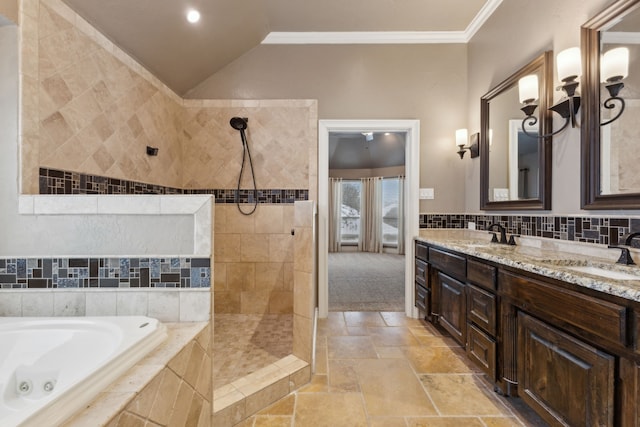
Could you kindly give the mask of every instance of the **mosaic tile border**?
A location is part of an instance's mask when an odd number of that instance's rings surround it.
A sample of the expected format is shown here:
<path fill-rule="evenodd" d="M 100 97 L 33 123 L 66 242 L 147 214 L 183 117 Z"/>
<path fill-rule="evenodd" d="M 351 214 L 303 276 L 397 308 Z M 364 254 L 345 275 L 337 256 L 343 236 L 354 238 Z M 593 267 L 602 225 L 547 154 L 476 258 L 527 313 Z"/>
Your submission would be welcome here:
<path fill-rule="evenodd" d="M 108 288 L 209 288 L 211 284 L 210 258 L 158 257 L 134 258 L 130 257 L 108 258 L 75 257 L 73 258 L 10 258 L 0 259 L 0 289 Z"/>
<path fill-rule="evenodd" d="M 216 203 L 253 203 L 255 198 L 254 191 L 245 189 L 238 191 L 234 189 L 183 189 L 93 175 L 84 174 L 75 172 L 44 168 L 39 168 L 39 194 L 58 195 L 115 194 L 191 194 L 211 194 L 215 196 Z M 282 204 L 291 204 L 297 201 L 305 201 L 309 199 L 309 189 L 259 189 L 257 193 L 257 203 Z"/>
<path fill-rule="evenodd" d="M 469 222 L 475 222 L 477 230 L 486 230 L 491 223 L 498 223 L 505 227 L 507 232 L 524 236 L 532 236 L 600 244 L 616 244 L 621 237 L 631 232 L 640 231 L 640 218 L 608 217 L 548 216 L 512 215 L 447 214 L 420 214 L 419 222 L 420 228 L 467 228 Z"/>

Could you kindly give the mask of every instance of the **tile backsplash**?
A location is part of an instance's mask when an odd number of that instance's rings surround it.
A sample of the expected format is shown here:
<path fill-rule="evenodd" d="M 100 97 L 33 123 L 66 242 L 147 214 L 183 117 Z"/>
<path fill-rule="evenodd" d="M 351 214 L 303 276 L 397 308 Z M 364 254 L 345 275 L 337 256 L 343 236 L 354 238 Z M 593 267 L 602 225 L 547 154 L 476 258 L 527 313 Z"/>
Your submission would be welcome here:
<path fill-rule="evenodd" d="M 186 194 L 190 195 L 203 194 L 210 194 L 214 195 L 216 203 L 254 203 L 254 190 L 241 189 L 238 193 L 237 189 L 184 189 L 139 182 L 62 170 L 46 168 L 39 168 L 39 193 L 51 195 L 92 194 L 106 195 L 117 194 L 135 194 Z M 281 204 L 288 204 L 309 199 L 309 191 L 305 189 L 257 189 L 257 195 L 258 203 Z"/>
<path fill-rule="evenodd" d="M 100 288 L 209 288 L 211 283 L 211 267 L 209 258 L 163 257 L 125 257 L 113 258 L 75 257 L 73 258 L 10 258 L 0 259 L 0 289 L 50 289 L 73 288 L 77 289 Z"/>
<path fill-rule="evenodd" d="M 617 244 L 621 237 L 631 232 L 640 231 L 640 218 L 615 217 L 607 216 L 546 216 L 524 215 L 493 215 L 471 214 L 420 214 L 419 222 L 420 228 L 467 228 L 469 222 L 475 222 L 477 230 L 486 230 L 491 223 L 498 223 L 505 227 L 508 233 L 521 235 L 600 244 Z"/>

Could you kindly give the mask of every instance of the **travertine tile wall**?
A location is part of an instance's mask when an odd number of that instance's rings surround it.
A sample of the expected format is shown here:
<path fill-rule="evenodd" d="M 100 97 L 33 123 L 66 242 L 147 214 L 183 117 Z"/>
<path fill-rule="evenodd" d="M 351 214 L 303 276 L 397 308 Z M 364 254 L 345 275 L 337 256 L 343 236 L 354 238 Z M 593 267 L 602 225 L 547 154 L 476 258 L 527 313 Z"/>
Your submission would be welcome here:
<path fill-rule="evenodd" d="M 183 162 L 184 168 L 183 189 L 200 189 L 205 188 L 236 189 L 242 159 L 242 146 L 240 133 L 229 126 L 229 118 L 236 116 L 249 118 L 246 134 L 252 157 L 257 185 L 261 189 L 314 189 L 317 178 L 317 110 L 315 101 L 303 100 L 226 101 L 206 100 L 185 100 L 186 117 L 183 134 Z M 253 188 L 247 162 L 241 188 Z"/>
<path fill-rule="evenodd" d="M 214 313 L 240 313 L 247 314 L 278 313 L 293 313 L 293 262 L 294 236 L 290 235 L 293 228 L 294 205 L 289 204 L 275 205 L 259 204 L 254 215 L 246 216 L 240 213 L 235 205 L 216 205 L 215 219 L 214 266 Z M 241 205 L 246 211 L 252 205 Z"/>
<path fill-rule="evenodd" d="M 34 0 L 23 2 L 21 34 L 22 114 L 22 193 L 38 194 L 38 168 L 43 167 L 188 189 L 231 189 L 236 187 L 242 154 L 239 132 L 229 127 L 229 118 L 240 115 L 249 119 L 248 139 L 251 146 L 258 185 L 260 189 L 309 189 L 311 198 L 316 198 L 317 176 L 317 101 L 297 100 L 233 101 L 227 100 L 183 100 L 59 0 Z M 160 148 L 157 157 L 146 156 L 146 145 Z M 248 174 L 243 189 L 250 184 Z"/>
<path fill-rule="evenodd" d="M 111 420 L 107 427 L 122 427 L 139 425 L 184 426 L 205 427 L 210 425 L 211 419 L 212 396 L 211 383 L 212 379 L 211 368 L 210 328 L 209 326 L 177 354 L 168 364 L 135 398 L 125 409 Z"/>
<path fill-rule="evenodd" d="M 316 263 L 315 222 L 315 201 L 305 201 L 295 203 L 294 224 L 295 235 L 294 252 L 294 285 L 293 354 L 306 362 L 311 363 L 312 357 L 313 322 L 315 308 L 317 304 L 317 285 L 315 280 L 316 274 L 315 267 Z"/>
<path fill-rule="evenodd" d="M 37 194 L 37 170 L 42 166 L 148 182 L 177 187 L 181 185 L 182 155 L 180 139 L 182 110 L 181 99 L 157 84 L 152 76 L 112 44 L 85 21 L 58 0 L 22 1 L 22 82 L 23 124 L 22 129 L 23 193 Z M 158 147 L 161 155 L 154 157 L 146 156 L 146 145 Z"/>
<path fill-rule="evenodd" d="M 108 388 L 100 393 L 85 409 L 76 414 L 63 425 L 67 427 L 105 426 L 110 427 L 145 426 L 176 426 L 207 427 L 211 426 L 212 400 L 212 378 L 211 373 L 212 329 L 210 324 L 203 327 L 197 323 L 167 324 L 168 339 Z"/>

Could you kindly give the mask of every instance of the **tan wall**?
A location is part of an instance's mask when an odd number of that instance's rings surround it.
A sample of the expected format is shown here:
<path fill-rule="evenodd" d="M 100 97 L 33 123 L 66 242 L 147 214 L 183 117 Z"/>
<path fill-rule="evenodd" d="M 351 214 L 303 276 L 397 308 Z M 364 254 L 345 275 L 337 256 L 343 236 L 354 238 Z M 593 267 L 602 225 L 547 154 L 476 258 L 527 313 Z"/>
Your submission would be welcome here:
<path fill-rule="evenodd" d="M 211 77 L 188 94 L 189 98 L 258 99 L 318 99 L 318 115 L 320 119 L 419 119 L 421 123 L 420 187 L 435 187 L 436 200 L 420 200 L 420 212 L 437 212 L 462 211 L 464 207 L 464 163 L 478 163 L 479 159 L 461 161 L 456 153 L 454 138 L 455 129 L 465 126 L 466 120 L 467 47 L 463 44 L 437 45 L 260 45 Z"/>
<path fill-rule="evenodd" d="M 0 14 L 4 17 L 17 24 L 19 21 L 19 15 L 18 0 L 0 0 Z"/>
<path fill-rule="evenodd" d="M 546 50 L 554 50 L 555 54 L 566 48 L 580 45 L 580 26 L 613 1 L 609 0 L 568 0 L 560 2 L 552 0 L 529 1 L 525 0 L 504 1 L 468 44 L 468 71 L 468 126 L 470 134 L 480 130 L 480 97 L 513 73 Z M 553 176 L 552 213 L 556 214 L 587 213 L 580 210 L 580 129 L 570 129 L 553 138 L 553 153 L 552 172 Z M 472 213 L 479 212 L 479 189 L 478 185 L 480 173 L 479 163 L 473 164 L 466 162 L 465 212 Z M 554 67 L 554 87 L 559 85 Z M 561 120 L 554 123 L 555 130 L 561 125 Z M 555 99 L 559 100 L 562 94 L 555 92 Z"/>
<path fill-rule="evenodd" d="M 214 281 L 214 313 L 225 313 L 261 314 L 266 313 L 293 313 L 293 276 L 294 248 L 292 231 L 294 223 L 294 205 L 260 205 L 252 216 L 243 216 L 234 205 L 217 204 L 215 208 Z M 248 210 L 249 205 L 243 205 L 243 209 Z"/>

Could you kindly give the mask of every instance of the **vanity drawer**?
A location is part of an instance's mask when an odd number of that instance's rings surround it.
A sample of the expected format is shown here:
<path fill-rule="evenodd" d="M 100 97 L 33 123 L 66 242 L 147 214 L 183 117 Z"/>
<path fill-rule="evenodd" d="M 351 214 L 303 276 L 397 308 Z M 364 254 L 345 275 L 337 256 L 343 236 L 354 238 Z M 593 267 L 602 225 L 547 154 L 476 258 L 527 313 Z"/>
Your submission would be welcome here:
<path fill-rule="evenodd" d="M 496 285 L 497 271 L 496 267 L 472 260 L 467 260 L 467 281 L 491 290 L 496 290 Z"/>
<path fill-rule="evenodd" d="M 629 345 L 627 337 L 627 308 L 617 304 L 592 297 L 538 280 L 514 274 L 501 270 L 498 275 L 498 282 L 499 294 L 512 299 L 515 305 L 526 311 L 539 316 L 549 316 L 585 332 L 590 335 L 594 335 L 611 342 L 625 346 Z"/>
<path fill-rule="evenodd" d="M 467 303 L 468 315 L 468 320 L 472 322 L 489 334 L 495 337 L 496 329 L 496 296 L 482 289 L 472 285 L 468 285 L 467 290 L 467 295 L 468 299 Z"/>
<path fill-rule="evenodd" d="M 428 259 L 428 247 L 424 244 L 419 242 L 415 242 L 415 258 L 419 259 L 423 261 L 427 261 Z"/>
<path fill-rule="evenodd" d="M 434 266 L 454 277 L 464 280 L 466 277 L 466 258 L 462 256 L 433 248 L 429 248 L 429 262 Z"/>
<path fill-rule="evenodd" d="M 496 377 L 496 341 L 487 335 L 471 323 L 469 323 L 467 333 L 467 344 L 466 348 L 467 356 L 481 368 L 488 376 L 491 381 L 494 381 Z"/>
<path fill-rule="evenodd" d="M 425 288 L 416 283 L 415 286 L 415 306 L 423 311 L 429 316 L 430 296 L 430 292 Z"/>
<path fill-rule="evenodd" d="M 426 288 L 428 282 L 427 277 L 428 265 L 424 262 L 417 259 L 415 261 L 415 281 L 421 285 Z"/>

